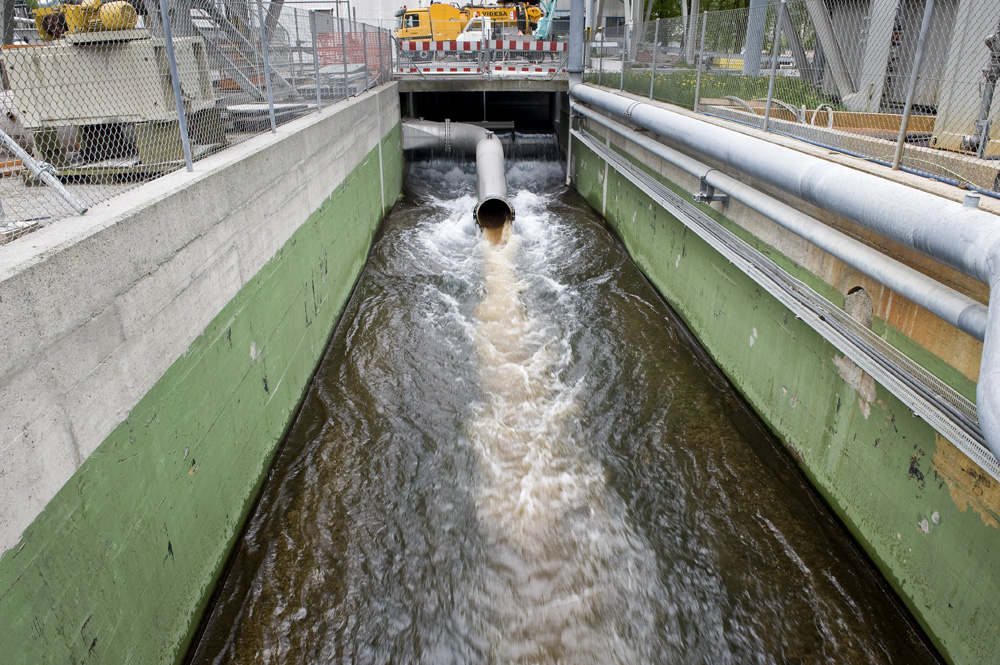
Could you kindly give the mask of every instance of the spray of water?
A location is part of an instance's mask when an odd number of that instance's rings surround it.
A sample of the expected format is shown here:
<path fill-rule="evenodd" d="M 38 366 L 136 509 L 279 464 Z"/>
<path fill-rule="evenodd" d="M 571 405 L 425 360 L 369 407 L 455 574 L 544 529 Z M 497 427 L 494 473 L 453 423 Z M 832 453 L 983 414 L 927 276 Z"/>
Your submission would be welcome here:
<path fill-rule="evenodd" d="M 607 491 L 602 467 L 586 454 L 568 426 L 584 406 L 577 400 L 578 386 L 564 384 L 560 377 L 572 357 L 569 346 L 527 308 L 521 294 L 531 287 L 518 273 L 517 264 L 524 238 L 508 225 L 501 238 L 484 237 L 482 244 L 483 295 L 475 311 L 473 328 L 482 398 L 467 429 L 480 461 L 482 484 L 478 506 L 480 517 L 491 541 L 493 557 L 482 580 L 483 605 L 488 607 L 487 636 L 498 662 L 634 663 L 651 661 L 641 649 L 651 641 L 637 638 L 637 633 L 650 637 L 654 615 L 646 591 L 656 580 L 654 555 L 627 523 Z M 534 226 L 544 224 L 545 197 L 523 196 L 518 203 L 519 224 Z"/>

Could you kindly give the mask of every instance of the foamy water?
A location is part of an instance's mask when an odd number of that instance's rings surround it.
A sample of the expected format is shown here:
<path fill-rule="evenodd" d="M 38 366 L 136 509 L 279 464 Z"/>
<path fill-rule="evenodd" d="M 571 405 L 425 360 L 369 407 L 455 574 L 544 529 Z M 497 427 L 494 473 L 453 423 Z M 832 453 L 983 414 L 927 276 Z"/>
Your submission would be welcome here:
<path fill-rule="evenodd" d="M 475 178 L 471 167 L 439 163 L 410 166 L 408 194 L 388 221 L 272 474 L 191 660 L 201 663 L 524 663 L 926 663 L 934 661 L 905 617 L 781 450 L 679 326 L 586 204 L 562 188 L 563 168 L 557 163 L 514 162 L 507 173 L 517 217 L 503 243 L 488 243 L 474 224 Z"/>
<path fill-rule="evenodd" d="M 483 296 L 475 311 L 476 360 L 483 401 L 476 405 L 468 430 L 470 440 L 479 457 L 483 480 L 477 508 L 493 549 L 484 580 L 484 602 L 493 617 L 489 638 L 492 650 L 500 662 L 631 663 L 648 662 L 653 653 L 644 652 L 656 615 L 651 600 L 659 584 L 653 552 L 623 519 L 624 507 L 608 492 L 602 467 L 581 448 L 568 424 L 587 406 L 578 400 L 578 384 L 565 384 L 561 378 L 572 356 L 567 340 L 529 311 L 520 295 L 529 288 L 516 269 L 522 243 L 517 227 L 542 225 L 546 201 L 534 195 L 514 199 L 521 222 L 507 228 L 500 243 L 482 240 Z M 562 284 L 545 285 L 561 292 Z"/>

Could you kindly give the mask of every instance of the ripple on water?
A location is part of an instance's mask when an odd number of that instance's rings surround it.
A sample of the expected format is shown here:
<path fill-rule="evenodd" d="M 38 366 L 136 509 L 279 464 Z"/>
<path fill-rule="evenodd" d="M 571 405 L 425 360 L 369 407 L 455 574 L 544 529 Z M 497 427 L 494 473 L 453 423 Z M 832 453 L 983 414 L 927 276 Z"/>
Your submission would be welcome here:
<path fill-rule="evenodd" d="M 507 170 L 517 218 L 504 244 L 485 243 L 472 220 L 476 184 L 471 166 L 439 162 L 410 166 L 406 197 L 385 226 L 280 456 L 192 656 L 192 663 L 763 663 L 934 662 L 918 634 L 785 456 L 656 296 L 587 204 L 562 187 L 563 167 L 555 162 L 517 162 Z"/>

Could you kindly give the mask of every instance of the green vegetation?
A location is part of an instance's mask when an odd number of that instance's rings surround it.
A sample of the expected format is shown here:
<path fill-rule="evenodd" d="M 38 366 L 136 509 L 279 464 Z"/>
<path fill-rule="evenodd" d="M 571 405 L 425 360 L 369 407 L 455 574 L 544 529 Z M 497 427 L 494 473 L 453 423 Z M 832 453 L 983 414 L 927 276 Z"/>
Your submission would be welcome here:
<path fill-rule="evenodd" d="M 749 77 L 732 73 L 702 72 L 700 95 L 701 99 L 718 98 L 734 96 L 746 101 L 767 98 L 768 76 Z M 657 72 L 653 87 L 653 99 L 688 108 L 693 108 L 697 78 L 697 70 L 685 66 Z M 806 81 L 796 77 L 779 76 L 775 80 L 775 98 L 797 107 L 804 105 L 812 110 L 821 104 L 831 104 L 831 100 Z M 648 97 L 650 89 L 650 69 L 636 69 L 625 72 L 624 90 Z M 618 88 L 621 74 L 592 72 L 586 76 L 586 82 Z"/>
<path fill-rule="evenodd" d="M 664 18 L 681 16 L 681 0 L 651 0 L 653 4 L 651 14 L 652 18 Z M 716 11 L 736 9 L 746 9 L 749 5 L 749 0 L 701 0 L 699 7 L 699 11 Z M 644 12 L 647 7 L 648 2 L 644 3 Z"/>

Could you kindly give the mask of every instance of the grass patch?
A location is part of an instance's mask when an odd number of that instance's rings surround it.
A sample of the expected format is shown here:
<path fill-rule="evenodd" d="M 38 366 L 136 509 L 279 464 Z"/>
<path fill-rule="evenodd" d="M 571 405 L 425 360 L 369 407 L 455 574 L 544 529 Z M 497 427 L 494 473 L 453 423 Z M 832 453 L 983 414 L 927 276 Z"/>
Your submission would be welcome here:
<path fill-rule="evenodd" d="M 700 95 L 702 99 L 735 96 L 746 101 L 766 98 L 769 79 L 766 75 L 753 77 L 735 74 L 702 71 Z M 679 68 L 673 67 L 669 70 L 657 71 L 653 85 L 653 98 L 687 108 L 693 108 L 697 78 L 697 70 L 690 68 Z M 840 106 L 820 92 L 811 84 L 798 77 L 777 76 L 775 80 L 774 98 L 797 107 L 804 105 L 811 110 L 822 104 L 829 104 L 836 109 Z M 626 70 L 624 78 L 624 89 L 634 94 L 649 96 L 651 70 L 647 69 Z M 606 73 L 591 72 L 586 77 L 587 82 L 617 88 L 621 79 L 620 72 Z"/>

